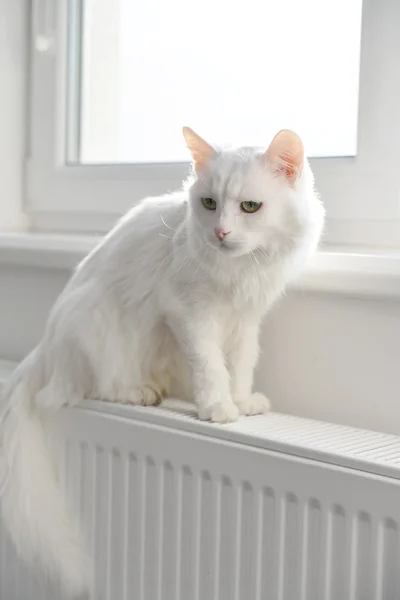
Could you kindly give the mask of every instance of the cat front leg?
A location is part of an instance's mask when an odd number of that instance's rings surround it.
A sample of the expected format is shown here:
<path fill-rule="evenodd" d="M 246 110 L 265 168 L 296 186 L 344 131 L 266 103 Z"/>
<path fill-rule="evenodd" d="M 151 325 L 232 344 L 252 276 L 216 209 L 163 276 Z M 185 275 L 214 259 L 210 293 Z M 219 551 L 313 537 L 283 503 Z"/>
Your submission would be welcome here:
<path fill-rule="evenodd" d="M 256 365 L 259 351 L 258 339 L 259 327 L 259 322 L 242 323 L 242 324 L 230 341 L 229 347 L 227 351 L 227 360 L 231 384 L 231 392 L 233 401 L 242 415 L 253 415 L 267 413 L 270 408 L 270 403 L 267 397 L 262 394 L 257 392 L 253 393 L 252 390 L 254 369 Z"/>
<path fill-rule="evenodd" d="M 224 355 L 221 345 L 221 337 L 216 323 L 213 319 L 185 318 L 181 316 L 174 315 L 169 317 L 168 322 L 189 365 L 190 369 L 194 399 L 198 409 L 198 415 L 201 420 L 210 420 L 214 422 L 223 423 L 235 421 L 239 415 L 239 411 L 232 399 L 230 388 L 230 377 L 226 367 Z"/>

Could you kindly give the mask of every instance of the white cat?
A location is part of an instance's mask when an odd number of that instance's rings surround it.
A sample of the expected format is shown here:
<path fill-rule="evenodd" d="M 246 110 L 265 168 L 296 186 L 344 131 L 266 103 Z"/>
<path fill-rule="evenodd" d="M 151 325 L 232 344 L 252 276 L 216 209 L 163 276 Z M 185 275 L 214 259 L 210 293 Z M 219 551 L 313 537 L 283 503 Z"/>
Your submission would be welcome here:
<path fill-rule="evenodd" d="M 138 405 L 155 405 L 171 393 L 197 403 L 199 418 L 222 423 L 233 421 L 241 414 L 250 415 L 269 411 L 269 399 L 252 391 L 253 370 L 258 356 L 258 331 L 263 315 L 316 248 L 322 228 L 324 211 L 314 190 L 313 178 L 298 135 L 286 129 L 277 134 L 266 152 L 251 147 L 219 152 L 188 128 L 184 128 L 184 135 L 194 160 L 194 175 L 182 192 L 146 200 L 131 210 L 80 265 L 53 309 L 40 344 L 17 369 L 3 394 L 0 422 L 2 498 L 1 507 L 4 520 L 20 554 L 31 561 L 38 558 L 50 574 L 59 578 L 70 595 L 80 594 L 90 586 L 90 569 L 79 538 L 78 528 L 69 522 L 64 499 L 59 491 L 44 438 L 42 419 L 46 412 L 92 398 Z"/>

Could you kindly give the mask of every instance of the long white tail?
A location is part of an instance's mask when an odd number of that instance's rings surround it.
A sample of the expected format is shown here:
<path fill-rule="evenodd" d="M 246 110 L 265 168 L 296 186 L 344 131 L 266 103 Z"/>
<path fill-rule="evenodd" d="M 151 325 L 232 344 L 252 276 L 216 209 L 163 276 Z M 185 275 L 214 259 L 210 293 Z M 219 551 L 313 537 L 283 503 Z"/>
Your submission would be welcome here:
<path fill-rule="evenodd" d="M 40 563 L 48 576 L 59 581 L 69 597 L 79 597 L 90 591 L 92 580 L 90 562 L 83 548 L 78 526 L 68 518 L 66 503 L 58 483 L 40 416 L 34 406 L 35 384 L 31 369 L 35 369 L 35 358 L 32 354 L 20 367 L 17 374 L 3 396 L 0 415 L 0 497 L 1 511 L 5 526 L 11 537 L 20 556 L 30 563 Z"/>

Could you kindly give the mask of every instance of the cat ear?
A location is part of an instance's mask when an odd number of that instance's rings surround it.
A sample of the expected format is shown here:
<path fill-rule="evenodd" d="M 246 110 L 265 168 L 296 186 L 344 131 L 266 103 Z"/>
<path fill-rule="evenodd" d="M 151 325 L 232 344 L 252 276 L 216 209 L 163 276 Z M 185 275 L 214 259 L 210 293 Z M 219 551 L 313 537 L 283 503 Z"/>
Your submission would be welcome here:
<path fill-rule="evenodd" d="M 271 143 L 263 158 L 276 173 L 283 174 L 292 186 L 296 180 L 301 174 L 304 163 L 304 148 L 300 137 L 294 132 L 290 130 L 281 130 L 274 138 Z"/>
<path fill-rule="evenodd" d="M 201 170 L 216 154 L 215 149 L 189 127 L 183 127 L 183 133 L 187 146 L 189 149 L 193 158 L 195 169 L 197 171 Z"/>

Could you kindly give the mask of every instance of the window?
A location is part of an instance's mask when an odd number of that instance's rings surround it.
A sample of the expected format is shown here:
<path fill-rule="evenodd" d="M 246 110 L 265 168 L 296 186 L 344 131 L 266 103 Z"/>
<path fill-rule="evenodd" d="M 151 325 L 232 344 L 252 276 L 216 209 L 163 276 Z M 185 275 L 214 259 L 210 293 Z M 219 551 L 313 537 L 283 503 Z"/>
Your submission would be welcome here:
<path fill-rule="evenodd" d="M 73 121 L 80 128 L 79 145 L 72 160 L 82 163 L 154 163 L 187 161 L 181 133 L 182 125 L 188 123 L 204 135 L 222 141 L 234 140 L 237 144 L 265 146 L 279 129 L 289 127 L 299 132 L 305 141 L 311 156 L 351 156 L 356 154 L 356 139 L 361 18 L 361 0 L 326 2 L 319 0 L 283 0 L 276 2 L 261 0 L 247 0 L 246 5 L 225 0 L 202 0 L 200 12 L 186 0 L 149 0 L 139 3 L 128 0 L 85 1 L 82 16 L 80 65 L 71 72 L 71 88 L 78 91 L 79 97 L 72 110 L 80 111 L 80 119 Z M 81 85 L 75 85 L 79 72 Z"/>
<path fill-rule="evenodd" d="M 349 0 L 248 0 L 245 5 L 224 0 L 204 0 L 200 5 L 182 0 L 149 0 L 143 4 L 127 0 L 35 0 L 33 15 L 32 91 L 31 108 L 31 157 L 28 170 L 28 194 L 30 217 L 34 228 L 91 231 L 103 231 L 127 208 L 142 197 L 178 188 L 189 167 L 181 133 L 181 125 L 188 124 L 210 140 L 266 146 L 276 131 L 283 127 L 292 127 L 303 137 L 328 215 L 327 242 L 344 244 L 395 245 L 400 237 L 398 173 L 400 120 L 397 109 L 400 93 L 400 43 L 397 26 L 400 16 L 397 1 Z"/>

